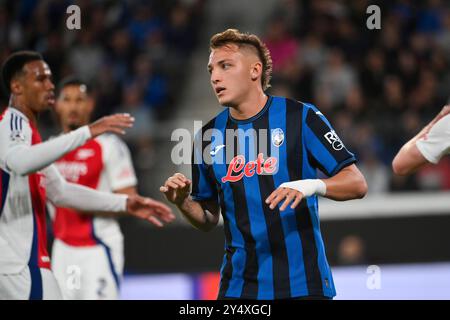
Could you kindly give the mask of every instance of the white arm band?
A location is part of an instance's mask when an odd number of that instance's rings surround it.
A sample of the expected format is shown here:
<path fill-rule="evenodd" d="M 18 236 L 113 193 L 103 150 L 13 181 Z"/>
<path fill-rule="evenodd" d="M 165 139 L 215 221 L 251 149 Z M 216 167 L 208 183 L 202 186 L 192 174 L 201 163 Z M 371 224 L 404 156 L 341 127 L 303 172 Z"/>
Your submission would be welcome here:
<path fill-rule="evenodd" d="M 299 180 L 287 182 L 281 184 L 280 187 L 283 187 L 292 189 L 296 190 L 300 192 L 305 196 L 303 197 L 308 197 L 313 195 L 317 195 L 324 196 L 326 193 L 326 184 L 320 179 L 308 179 L 304 180 Z"/>
<path fill-rule="evenodd" d="M 127 195 L 103 192 L 79 185 L 67 182 L 58 171 L 54 165 L 47 167 L 44 171 L 46 179 L 47 197 L 55 206 L 67 207 L 83 211 L 126 212 Z"/>
<path fill-rule="evenodd" d="M 5 158 L 5 162 L 7 169 L 21 175 L 26 175 L 44 168 L 60 158 L 67 153 L 82 145 L 92 137 L 88 126 L 83 126 L 83 127 L 48 141 L 31 146 L 23 145 L 18 145 L 11 148 Z"/>

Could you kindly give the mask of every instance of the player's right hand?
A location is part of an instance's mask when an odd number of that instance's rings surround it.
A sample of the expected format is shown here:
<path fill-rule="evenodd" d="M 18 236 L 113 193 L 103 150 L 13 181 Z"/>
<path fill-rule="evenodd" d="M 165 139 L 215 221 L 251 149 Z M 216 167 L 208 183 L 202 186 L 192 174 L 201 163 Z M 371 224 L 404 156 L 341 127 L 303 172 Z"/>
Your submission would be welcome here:
<path fill-rule="evenodd" d="M 128 114 L 123 113 L 121 114 L 116 114 L 108 116 L 103 117 L 93 123 L 89 125 L 89 130 L 90 128 L 92 139 L 102 134 L 107 132 L 114 133 L 122 135 L 125 134 L 124 129 L 132 127 L 135 119 Z"/>
<path fill-rule="evenodd" d="M 191 181 L 184 176 L 182 173 L 177 173 L 167 179 L 164 185 L 160 187 L 160 191 L 165 194 L 166 198 L 171 202 L 177 205 L 181 205 L 185 199 L 189 196 L 190 192 Z"/>
<path fill-rule="evenodd" d="M 147 197 L 143 197 L 139 195 L 132 194 L 128 196 L 127 203 L 127 211 L 129 214 L 139 218 L 147 220 L 153 224 L 158 227 L 163 227 L 163 222 L 168 223 L 172 222 L 175 218 L 175 216 L 170 208 L 164 204 L 160 202 L 153 199 Z"/>

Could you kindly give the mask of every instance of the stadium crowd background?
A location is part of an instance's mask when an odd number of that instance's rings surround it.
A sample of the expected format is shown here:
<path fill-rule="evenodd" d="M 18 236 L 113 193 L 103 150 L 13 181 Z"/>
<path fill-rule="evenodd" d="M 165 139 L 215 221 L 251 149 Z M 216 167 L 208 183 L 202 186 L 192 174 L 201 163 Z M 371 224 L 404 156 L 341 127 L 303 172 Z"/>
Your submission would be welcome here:
<path fill-rule="evenodd" d="M 442 0 L 345 1 L 333 0 L 266 0 L 272 7 L 268 16 L 261 17 L 259 34 L 270 49 L 274 65 L 271 94 L 288 96 L 315 104 L 329 119 L 348 148 L 356 154 L 369 186 L 369 195 L 387 195 L 396 192 L 450 190 L 450 158 L 446 157 L 436 166 L 428 166 L 409 177 L 394 176 L 390 167 L 392 159 L 401 146 L 419 131 L 449 100 L 450 76 L 450 4 Z M 127 0 L 66 1 L 48 0 L 0 0 L 0 61 L 4 60 L 11 52 L 22 49 L 36 50 L 42 53 L 53 72 L 55 85 L 65 76 L 74 74 L 91 83 L 97 102 L 95 118 L 115 112 L 130 112 L 136 119 L 135 126 L 123 137 L 132 151 L 141 193 L 160 199 L 159 185 L 178 168 L 169 159 L 171 150 L 170 133 L 183 120 L 192 122 L 200 110 L 205 118 L 207 109 L 216 107 L 217 101 L 200 105 L 185 99 L 190 84 L 197 79 L 191 73 L 199 52 L 207 53 L 211 28 L 206 29 L 205 25 L 212 20 L 209 3 L 244 6 L 240 1 L 192 0 Z M 346 265 L 371 263 L 374 251 L 384 257 L 381 262 L 440 260 L 442 255 L 427 257 L 424 252 L 441 252 L 443 230 L 428 228 L 435 240 L 425 237 L 418 243 L 414 242 L 420 221 L 402 234 L 403 243 L 394 231 L 382 243 L 372 220 L 366 224 L 338 223 L 325 225 L 325 238 L 330 237 L 328 249 L 332 264 Z M 121 225 L 125 231 L 127 270 L 167 272 L 179 271 L 179 258 L 185 257 L 183 261 L 200 261 L 191 271 L 207 271 L 218 265 L 221 252 L 206 262 L 211 254 L 190 251 L 191 247 L 205 246 L 205 238 L 196 231 L 169 228 L 149 234 L 140 221 L 122 218 Z M 40 130 L 44 139 L 60 132 L 51 111 L 41 115 Z M 67 30 L 67 7 L 74 3 L 81 8 L 82 30 Z M 381 30 L 368 30 L 366 9 L 372 3 L 381 7 Z M 237 21 L 257 21 L 243 10 L 239 12 L 223 9 Z M 214 231 L 207 246 L 222 248 L 223 234 Z M 398 253 L 403 246 L 407 252 L 418 252 L 418 258 L 404 258 Z M 204 94 L 213 96 L 207 80 L 198 84 Z M 204 73 L 207 79 L 206 60 L 200 57 L 202 69 L 195 69 L 194 73 Z M 445 227 L 449 223 L 440 216 L 433 225 Z M 8 104 L 3 92 L 0 98 L 0 111 Z M 378 229 L 386 232 L 386 226 L 393 223 L 381 220 Z M 167 232 L 169 241 L 161 241 L 162 232 Z M 393 226 L 405 226 L 405 221 L 399 219 Z M 220 25 L 216 32 L 235 25 Z M 162 252 L 177 250 L 178 256 Z"/>
<path fill-rule="evenodd" d="M 414 190 L 450 190 L 450 159 L 445 159 L 436 167 L 428 167 L 407 178 L 393 176 L 389 163 L 402 144 L 419 131 L 447 101 L 450 84 L 450 10 L 446 1 L 432 0 L 422 2 L 399 0 L 379 3 L 382 14 L 382 30 L 369 30 L 366 26 L 368 1 L 307 1 L 285 0 L 277 3 L 262 35 L 271 52 L 274 64 L 274 72 L 271 93 L 289 96 L 316 104 L 332 122 L 349 149 L 356 152 L 372 193 Z M 162 139 L 155 141 L 155 123 L 167 121 L 176 113 L 184 82 L 188 78 L 186 65 L 195 47 L 202 46 L 207 50 L 207 43 L 199 43 L 198 38 L 202 25 L 205 0 L 167 1 L 76 1 L 82 12 L 82 30 L 68 30 L 65 23 L 66 9 L 72 1 L 0 1 L 0 60 L 18 49 L 32 49 L 41 52 L 52 69 L 56 83 L 66 75 L 75 74 L 92 84 L 97 100 L 95 117 L 114 112 L 130 112 L 137 118 L 136 126 L 124 137 L 132 149 L 138 172 L 145 171 L 149 177 L 155 169 L 151 160 Z M 58 129 L 50 112 L 43 115 L 42 131 L 44 138 L 57 133 Z M 152 194 L 157 187 L 152 184 L 142 183 L 143 191 Z M 7 104 L 6 98 L 2 95 L 2 108 Z M 208 83 L 204 83 L 205 90 L 209 90 Z"/>

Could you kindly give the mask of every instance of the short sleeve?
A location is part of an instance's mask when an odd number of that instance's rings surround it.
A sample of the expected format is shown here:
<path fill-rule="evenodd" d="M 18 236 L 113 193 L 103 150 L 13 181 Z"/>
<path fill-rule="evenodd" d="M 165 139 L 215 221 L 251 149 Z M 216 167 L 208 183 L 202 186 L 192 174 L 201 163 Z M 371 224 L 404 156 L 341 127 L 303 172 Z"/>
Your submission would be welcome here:
<path fill-rule="evenodd" d="M 304 141 L 308 153 L 315 161 L 316 166 L 326 174 L 329 176 L 333 176 L 343 168 L 357 161 L 353 153 L 348 150 L 324 115 L 314 106 L 309 104 L 304 104 L 305 108 L 304 114 L 305 118 L 304 123 Z"/>
<path fill-rule="evenodd" d="M 104 138 L 105 145 L 105 149 L 108 153 L 105 157 L 104 164 L 105 162 L 105 171 L 107 179 L 113 191 L 129 187 L 137 186 L 137 180 L 131 157 L 130 152 L 126 144 L 118 137 L 114 135 L 109 135 Z"/>
<path fill-rule="evenodd" d="M 203 144 L 200 138 L 201 136 L 200 132 L 196 135 L 192 150 L 191 160 L 192 180 L 192 186 L 191 197 L 195 200 L 202 200 L 217 199 L 217 191 L 214 180 L 210 176 L 208 173 L 208 165 L 204 163 L 203 150 Z"/>
<path fill-rule="evenodd" d="M 430 162 L 436 164 L 446 154 L 450 154 L 450 115 L 447 115 L 438 121 L 431 129 L 427 136 L 417 141 L 416 145 L 418 149 L 425 158 Z"/>

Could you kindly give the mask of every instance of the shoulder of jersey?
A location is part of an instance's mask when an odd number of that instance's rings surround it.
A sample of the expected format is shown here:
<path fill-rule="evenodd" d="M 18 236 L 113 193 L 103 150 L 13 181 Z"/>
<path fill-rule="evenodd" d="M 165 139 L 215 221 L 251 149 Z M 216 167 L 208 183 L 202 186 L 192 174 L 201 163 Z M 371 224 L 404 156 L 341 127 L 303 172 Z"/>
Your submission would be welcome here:
<path fill-rule="evenodd" d="M 95 142 L 96 140 L 103 148 L 108 150 L 113 149 L 117 150 L 120 154 L 126 154 L 128 151 L 128 146 L 125 142 L 125 141 L 115 134 L 109 133 L 105 134 L 103 134 L 95 138 Z"/>
<path fill-rule="evenodd" d="M 12 140 L 20 140 L 25 141 L 28 134 L 31 130 L 28 119 L 24 116 L 17 112 L 11 110 L 7 113 L 3 113 L 2 121 L 0 123 L 2 126 L 3 130 L 6 130 Z"/>
<path fill-rule="evenodd" d="M 120 137 L 115 134 L 111 133 L 106 133 L 99 136 L 94 139 L 95 140 L 102 143 L 124 143 L 124 142 Z"/>

